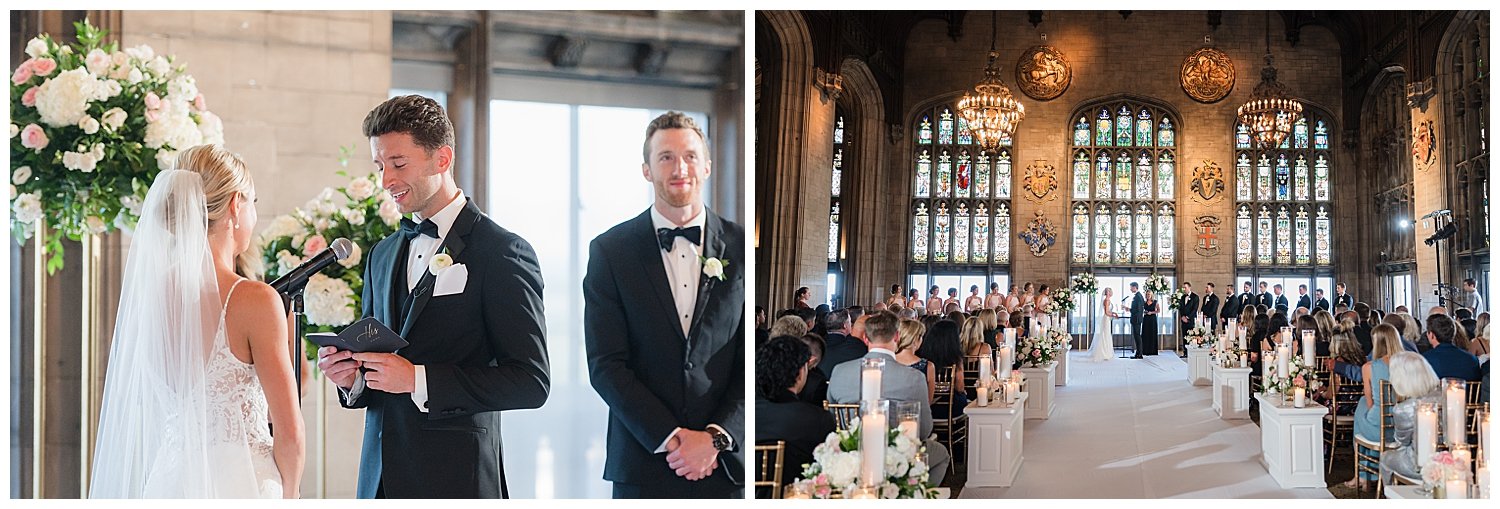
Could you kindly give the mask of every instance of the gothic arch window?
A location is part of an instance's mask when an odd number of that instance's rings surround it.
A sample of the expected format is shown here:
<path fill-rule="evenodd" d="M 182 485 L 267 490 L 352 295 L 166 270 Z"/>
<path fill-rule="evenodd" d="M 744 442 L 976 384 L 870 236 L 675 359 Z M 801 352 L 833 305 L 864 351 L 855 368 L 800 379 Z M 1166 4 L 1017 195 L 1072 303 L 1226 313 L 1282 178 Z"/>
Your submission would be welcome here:
<path fill-rule="evenodd" d="M 1013 163 L 1012 140 L 1005 137 L 997 150 L 984 150 L 976 143 L 976 138 L 951 103 L 942 103 L 920 110 L 913 121 L 912 149 L 908 175 L 912 182 L 909 260 L 914 287 L 941 274 L 966 274 L 983 279 L 1007 270 L 1010 262 L 1012 229 L 1011 204 Z"/>
<path fill-rule="evenodd" d="M 1359 151 L 1361 167 L 1372 168 L 1375 200 L 1375 213 L 1380 222 L 1373 230 L 1381 253 L 1378 262 L 1384 272 L 1409 271 L 1415 262 L 1415 222 L 1413 205 L 1414 177 L 1410 151 L 1411 110 L 1406 98 L 1406 77 L 1404 72 L 1395 71 L 1386 74 L 1380 85 L 1374 89 L 1361 117 L 1364 150 Z"/>
<path fill-rule="evenodd" d="M 843 181 L 846 157 L 846 149 L 852 148 L 848 138 L 849 132 L 846 128 L 846 119 L 842 106 L 836 109 L 833 133 L 833 149 L 831 163 L 831 193 L 829 217 L 829 232 L 827 242 L 827 261 L 831 263 L 838 263 L 842 250 L 842 237 L 841 205 Z"/>
<path fill-rule="evenodd" d="M 1175 264 L 1175 184 L 1177 177 L 1179 130 L 1176 114 L 1153 102 L 1126 98 L 1092 103 L 1077 109 L 1070 118 L 1070 169 L 1072 177 L 1071 263 L 1076 266 L 1152 267 Z"/>
<path fill-rule="evenodd" d="M 1293 125 L 1293 135 L 1276 147 L 1262 148 L 1251 141 L 1247 127 L 1239 123 L 1230 135 L 1234 141 L 1235 229 L 1235 263 L 1241 271 L 1269 270 L 1284 273 L 1331 272 L 1332 172 L 1335 166 L 1332 149 L 1333 123 L 1327 113 L 1308 106 L 1303 117 Z"/>
<path fill-rule="evenodd" d="M 1492 63 L 1489 58 L 1489 11 L 1480 11 L 1454 29 L 1451 45 L 1439 64 L 1446 72 L 1441 73 L 1446 129 L 1437 130 L 1438 146 L 1448 149 L 1446 160 L 1452 169 L 1449 184 L 1452 193 L 1448 200 L 1458 231 L 1452 238 L 1452 248 L 1458 259 L 1458 266 L 1462 271 L 1455 277 L 1472 277 L 1479 281 L 1483 292 L 1489 268 L 1489 155 L 1489 76 Z"/>

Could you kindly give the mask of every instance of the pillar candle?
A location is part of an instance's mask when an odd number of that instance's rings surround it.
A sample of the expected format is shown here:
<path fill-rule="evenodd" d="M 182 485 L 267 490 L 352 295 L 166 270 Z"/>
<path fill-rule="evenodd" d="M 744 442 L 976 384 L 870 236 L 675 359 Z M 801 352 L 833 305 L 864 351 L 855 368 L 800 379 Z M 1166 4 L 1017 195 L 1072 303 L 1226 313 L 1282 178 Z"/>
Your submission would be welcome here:
<path fill-rule="evenodd" d="M 1241 353 L 1239 356 L 1239 367 L 1244 368 L 1248 366 L 1248 355 L 1245 353 Z"/>
<path fill-rule="evenodd" d="M 1014 345 L 1011 345 L 1002 347 L 1001 352 L 1001 359 L 999 369 L 999 378 L 1007 378 L 1011 376 L 1015 358 Z"/>
<path fill-rule="evenodd" d="M 1247 328 L 1243 326 L 1239 326 L 1237 330 L 1238 347 L 1241 351 L 1246 349 L 1247 332 Z"/>
<path fill-rule="evenodd" d="M 976 388 L 977 396 L 977 402 L 978 406 L 983 407 L 988 406 L 989 402 L 989 388 L 982 385 Z"/>
<path fill-rule="evenodd" d="M 885 360 L 878 358 L 873 359 L 864 359 L 862 363 L 861 380 L 861 401 L 873 401 L 881 399 L 882 370 Z"/>
<path fill-rule="evenodd" d="M 1301 387 L 1294 387 L 1294 408 L 1304 408 L 1306 404 L 1305 388 Z"/>
<path fill-rule="evenodd" d="M 1270 376 L 1271 367 L 1275 365 L 1275 354 L 1264 354 L 1262 361 L 1262 374 L 1263 384 L 1268 384 L 1271 380 Z"/>
<path fill-rule="evenodd" d="M 1478 483 L 1478 498 L 1485 499 L 1489 499 L 1489 476 L 1487 466 L 1481 466 L 1476 469 L 1476 475 Z"/>
<path fill-rule="evenodd" d="M 1277 346 L 1276 350 L 1277 354 L 1276 359 L 1277 366 L 1276 376 L 1280 378 L 1286 377 L 1289 370 L 1290 350 L 1289 343 Z"/>
<path fill-rule="evenodd" d="M 884 479 L 884 454 L 886 447 L 886 435 L 888 423 L 885 413 L 876 408 L 867 408 L 862 416 L 860 425 L 861 439 L 860 448 L 862 455 L 860 475 L 860 484 L 866 486 L 872 486 L 881 483 Z"/>
<path fill-rule="evenodd" d="M 979 370 L 979 378 L 977 382 L 981 384 L 985 383 L 989 379 L 992 372 L 991 369 L 991 360 L 989 356 L 980 357 Z"/>
<path fill-rule="evenodd" d="M 1468 485 L 1466 480 L 1448 480 L 1444 481 L 1445 485 L 1445 495 L 1447 499 L 1468 499 L 1467 492 Z"/>
<path fill-rule="evenodd" d="M 1282 327 L 1280 331 L 1280 338 L 1279 343 L 1282 345 L 1290 346 L 1291 342 L 1293 338 L 1293 328 L 1288 326 L 1289 327 Z"/>
<path fill-rule="evenodd" d="M 1480 452 L 1480 458 L 1486 466 L 1490 462 L 1491 451 L 1488 439 L 1490 424 L 1490 414 L 1484 411 L 1480 420 L 1479 440 Z"/>
<path fill-rule="evenodd" d="M 1315 332 L 1311 330 L 1302 330 L 1303 362 L 1305 366 L 1315 366 L 1316 360 L 1316 339 Z"/>
<path fill-rule="evenodd" d="M 1427 464 L 1435 452 L 1437 443 L 1438 419 L 1436 408 L 1431 403 L 1420 403 L 1417 410 L 1416 437 L 1417 466 L 1421 466 Z"/>
<path fill-rule="evenodd" d="M 1013 350 L 1015 346 L 1016 330 L 1015 328 L 1006 328 L 1004 333 L 1005 335 L 1005 342 L 1008 347 Z"/>
<path fill-rule="evenodd" d="M 849 496 L 849 499 L 878 499 L 878 488 L 873 486 L 867 486 L 863 487 L 859 487 L 854 489 Z"/>
<path fill-rule="evenodd" d="M 1013 380 L 1006 383 L 1007 387 L 1006 391 L 1007 403 L 1014 403 L 1017 399 L 1020 392 L 1020 388 L 1018 383 Z"/>
<path fill-rule="evenodd" d="M 1466 414 L 1466 400 L 1465 381 L 1456 379 L 1444 379 L 1445 387 L 1444 392 L 1445 398 L 1444 411 L 1445 417 L 1444 442 L 1451 445 L 1465 443 L 1465 425 L 1464 418 Z"/>

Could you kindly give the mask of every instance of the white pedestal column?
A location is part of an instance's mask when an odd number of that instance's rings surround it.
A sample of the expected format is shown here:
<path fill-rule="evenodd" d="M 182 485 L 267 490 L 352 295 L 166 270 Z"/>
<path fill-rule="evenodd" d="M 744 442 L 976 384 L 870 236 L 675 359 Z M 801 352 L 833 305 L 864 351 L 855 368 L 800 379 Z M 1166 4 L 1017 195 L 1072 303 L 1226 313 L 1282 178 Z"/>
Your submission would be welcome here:
<path fill-rule="evenodd" d="M 1304 408 L 1296 408 L 1278 396 L 1269 398 L 1262 394 L 1257 394 L 1261 416 L 1262 462 L 1281 488 L 1325 488 L 1322 419 L 1328 411 L 1326 407 L 1309 402 Z"/>
<path fill-rule="evenodd" d="M 1057 386 L 1066 386 L 1069 380 L 1069 368 L 1072 348 L 1070 343 L 1065 350 L 1063 350 L 1057 360 L 1057 370 L 1055 384 Z"/>
<path fill-rule="evenodd" d="M 1048 419 L 1055 406 L 1055 383 L 1057 362 L 1053 361 L 1045 366 L 1036 368 L 1030 367 L 1019 368 L 1025 376 L 1025 391 L 1029 396 L 1026 403 L 1026 419 Z"/>
<path fill-rule="evenodd" d="M 1022 392 L 1016 401 L 1008 405 L 992 400 L 989 406 L 981 407 L 972 401 L 964 410 L 969 419 L 968 451 L 966 487 L 1008 487 L 1013 484 L 1023 460 L 1024 419 L 1029 402 L 1028 393 Z"/>
<path fill-rule="evenodd" d="M 1210 368 L 1212 363 L 1211 356 L 1212 349 L 1207 347 L 1190 347 L 1187 347 L 1187 358 L 1189 366 L 1188 379 L 1193 386 L 1208 385 L 1212 384 Z"/>
<path fill-rule="evenodd" d="M 1220 368 L 1215 371 L 1215 410 L 1223 420 L 1248 419 L 1249 400 L 1250 396 L 1249 378 L 1252 368 Z"/>

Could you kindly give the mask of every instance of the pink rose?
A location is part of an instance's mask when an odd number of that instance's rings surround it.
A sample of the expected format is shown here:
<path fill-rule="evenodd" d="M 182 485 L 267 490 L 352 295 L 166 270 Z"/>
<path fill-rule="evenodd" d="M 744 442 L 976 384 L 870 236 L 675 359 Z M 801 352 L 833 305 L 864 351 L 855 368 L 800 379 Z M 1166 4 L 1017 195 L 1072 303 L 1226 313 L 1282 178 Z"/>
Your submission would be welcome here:
<path fill-rule="evenodd" d="M 33 71 L 31 68 L 31 60 L 29 60 L 17 68 L 12 77 L 12 83 L 18 85 L 27 82 L 33 75 Z"/>
<path fill-rule="evenodd" d="M 50 58 L 43 57 L 34 59 L 31 62 L 31 68 L 34 73 L 39 76 L 49 76 L 57 67 L 56 61 Z"/>
<path fill-rule="evenodd" d="M 145 97 L 145 104 L 147 108 L 151 110 L 155 110 L 161 107 L 161 101 L 159 97 L 153 92 L 149 92 Z"/>
<path fill-rule="evenodd" d="M 193 103 L 193 108 L 197 111 L 206 111 L 206 100 L 205 96 L 200 93 L 194 98 Z"/>
<path fill-rule="evenodd" d="M 33 87 L 24 92 L 22 98 L 22 105 L 28 107 L 35 107 L 35 100 L 39 87 Z"/>
<path fill-rule="evenodd" d="M 145 113 L 146 118 L 150 122 L 155 122 L 159 119 L 159 114 L 157 110 L 151 109 L 147 109 Z"/>
<path fill-rule="evenodd" d="M 314 235 L 308 238 L 307 238 L 304 244 L 304 256 L 310 257 L 322 251 L 328 247 L 328 242 L 322 235 Z"/>
<path fill-rule="evenodd" d="M 49 139 L 43 130 L 35 124 L 28 124 L 22 131 L 22 143 L 23 147 L 33 149 L 38 152 L 49 144 Z"/>

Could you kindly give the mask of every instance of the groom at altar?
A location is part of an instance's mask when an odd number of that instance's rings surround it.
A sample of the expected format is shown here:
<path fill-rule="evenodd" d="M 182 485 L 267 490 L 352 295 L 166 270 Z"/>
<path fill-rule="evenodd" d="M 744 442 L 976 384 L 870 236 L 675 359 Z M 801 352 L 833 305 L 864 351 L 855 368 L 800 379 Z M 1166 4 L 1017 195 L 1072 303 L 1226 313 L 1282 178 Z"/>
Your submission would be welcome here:
<path fill-rule="evenodd" d="M 538 408 L 547 400 L 550 384 L 542 299 L 543 281 L 535 253 L 525 240 L 495 224 L 457 187 L 453 176 L 454 128 L 441 106 L 432 99 L 410 95 L 389 99 L 367 114 L 363 126 L 383 185 L 404 215 L 400 230 L 373 246 L 364 276 L 363 316 L 373 316 L 403 337 L 410 344 L 395 353 L 353 353 L 328 346 L 319 350 L 319 367 L 338 388 L 341 405 L 367 409 L 357 489 L 359 498 L 507 498 L 501 450 L 501 410 Z"/>
<path fill-rule="evenodd" d="M 612 481 L 614 498 L 743 498 L 743 456 L 745 408 L 744 295 L 746 264 L 743 228 L 708 209 L 703 202 L 703 187 L 711 172 L 708 144 L 696 121 L 680 112 L 667 112 L 648 125 L 643 150 L 642 176 L 653 185 L 655 199 L 646 211 L 596 237 L 591 244 L 584 282 L 584 331 L 591 384 L 610 409 L 604 479 Z"/>

